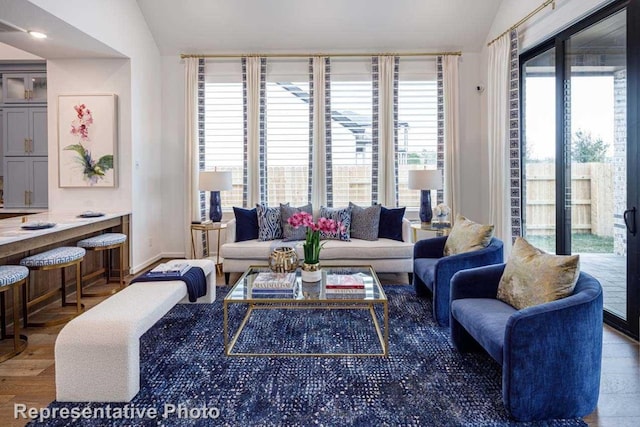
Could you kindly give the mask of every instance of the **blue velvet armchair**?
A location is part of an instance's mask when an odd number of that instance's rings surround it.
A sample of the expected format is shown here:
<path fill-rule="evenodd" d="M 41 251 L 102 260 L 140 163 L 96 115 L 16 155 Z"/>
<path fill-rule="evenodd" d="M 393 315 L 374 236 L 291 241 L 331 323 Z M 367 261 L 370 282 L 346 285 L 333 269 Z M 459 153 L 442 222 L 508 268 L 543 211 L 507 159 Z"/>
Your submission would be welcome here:
<path fill-rule="evenodd" d="M 486 248 L 480 250 L 444 257 L 443 252 L 447 237 L 438 237 L 417 241 L 414 246 L 413 283 L 417 296 L 426 296 L 431 293 L 433 300 L 433 310 L 434 318 L 440 326 L 449 326 L 450 282 L 453 275 L 460 270 L 489 265 L 503 263 L 503 244 L 501 240 L 494 237 Z"/>
<path fill-rule="evenodd" d="M 462 352 L 482 348 L 502 366 L 502 395 L 505 406 L 514 418 L 520 421 L 581 417 L 589 414 L 596 408 L 599 392 L 602 349 L 603 317 L 603 298 L 601 285 L 596 279 L 585 273 L 580 273 L 573 295 L 554 301 L 518 310 L 496 299 L 498 285 L 504 268 L 503 264 L 462 271 L 453 276 L 451 283 L 451 336 L 455 348 Z"/>

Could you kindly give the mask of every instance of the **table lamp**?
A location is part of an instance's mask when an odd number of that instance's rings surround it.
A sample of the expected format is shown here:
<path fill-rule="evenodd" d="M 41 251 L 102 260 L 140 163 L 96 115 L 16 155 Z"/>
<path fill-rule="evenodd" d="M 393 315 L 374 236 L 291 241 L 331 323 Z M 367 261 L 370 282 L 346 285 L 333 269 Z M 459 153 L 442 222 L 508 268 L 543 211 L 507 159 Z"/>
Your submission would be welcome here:
<path fill-rule="evenodd" d="M 201 171 L 199 174 L 199 190 L 204 191 L 210 191 L 210 201 L 209 216 L 212 222 L 220 222 L 222 218 L 222 213 L 220 191 L 231 190 L 232 188 L 232 173 L 229 171 Z"/>
<path fill-rule="evenodd" d="M 419 215 L 421 222 L 426 223 L 430 223 L 433 215 L 431 204 L 431 190 L 438 190 L 443 188 L 443 181 L 442 172 L 439 170 L 430 170 L 425 169 L 421 170 L 408 170 L 408 188 L 421 190 L 420 210 Z"/>

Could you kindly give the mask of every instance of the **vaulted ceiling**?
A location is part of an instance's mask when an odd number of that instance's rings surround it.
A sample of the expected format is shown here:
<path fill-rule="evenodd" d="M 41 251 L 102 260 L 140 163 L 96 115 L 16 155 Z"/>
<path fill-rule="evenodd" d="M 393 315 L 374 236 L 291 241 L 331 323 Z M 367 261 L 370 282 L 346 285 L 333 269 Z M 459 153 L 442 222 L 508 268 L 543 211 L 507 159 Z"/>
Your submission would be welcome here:
<path fill-rule="evenodd" d="M 502 0 L 181 0 L 127 0 L 137 2 L 162 55 L 176 55 L 180 53 L 309 53 L 370 52 L 451 51 L 480 52 Z M 43 58 L 123 57 L 117 52 L 74 27 L 48 13 L 31 2 L 23 0 L 0 0 L 0 41 Z M 25 31 L 32 29 L 47 32 L 50 36 L 46 42 L 29 37 Z M 10 25 L 4 30 L 3 23 Z"/>
<path fill-rule="evenodd" d="M 162 54 L 169 55 L 184 53 L 239 53 L 292 52 L 311 53 L 348 51 L 381 52 L 405 52 L 414 50 L 461 51 L 479 51 L 484 43 L 501 0 L 262 0 L 137 0 Z"/>

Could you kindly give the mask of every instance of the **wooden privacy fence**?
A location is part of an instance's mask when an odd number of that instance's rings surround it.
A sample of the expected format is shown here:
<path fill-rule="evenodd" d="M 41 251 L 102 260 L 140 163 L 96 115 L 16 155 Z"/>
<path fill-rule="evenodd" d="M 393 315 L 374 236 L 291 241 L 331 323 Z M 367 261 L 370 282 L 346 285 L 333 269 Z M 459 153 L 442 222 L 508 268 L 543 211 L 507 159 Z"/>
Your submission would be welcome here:
<path fill-rule="evenodd" d="M 293 206 L 300 206 L 307 203 L 308 185 L 308 165 L 297 165 L 295 166 L 269 166 L 267 173 L 267 184 L 269 197 L 268 204 L 273 205 L 288 202 Z M 334 165 L 333 172 L 333 206 L 339 207 L 348 205 L 350 201 L 370 200 L 372 191 L 371 184 L 371 165 Z M 223 205 L 242 206 L 243 194 L 242 178 L 243 174 L 242 167 L 229 168 L 232 172 L 234 185 L 232 190 L 223 194 Z M 403 206 L 414 207 L 419 207 L 420 191 L 407 189 L 407 171 L 401 171 L 399 190 L 399 198 Z M 435 201 L 435 191 L 433 195 Z"/>
<path fill-rule="evenodd" d="M 571 190 L 572 210 L 572 233 L 588 233 L 609 237 L 613 236 L 613 169 L 610 163 L 573 163 L 572 168 Z M 527 234 L 540 235 L 550 235 L 556 232 L 555 213 L 556 209 L 555 194 L 555 163 L 537 163 L 527 162 L 526 169 L 525 191 L 526 195 L 525 221 Z M 269 166 L 267 184 L 271 197 L 268 203 L 289 202 L 294 206 L 307 204 L 308 178 L 307 165 L 299 165 L 291 167 Z M 350 200 L 367 200 L 371 193 L 370 175 L 371 171 L 370 165 L 336 165 L 333 170 L 334 180 L 334 206 L 346 206 Z M 409 206 L 418 206 L 419 194 L 418 190 L 408 190 L 404 184 L 399 186 L 401 204 Z M 224 204 L 242 207 L 242 184 L 234 185 L 234 189 L 224 194 Z M 235 183 L 242 183 L 242 167 L 232 168 Z M 406 183 L 406 175 L 400 180 Z"/>
<path fill-rule="evenodd" d="M 572 163 L 571 168 L 571 220 L 573 233 L 590 233 L 595 235 L 609 237 L 613 236 L 613 192 L 612 165 L 607 163 Z M 526 212 L 525 222 L 527 234 L 540 235 L 549 235 L 555 233 L 556 224 L 555 217 L 556 208 L 555 169 L 555 163 L 527 163 L 525 182 Z"/>

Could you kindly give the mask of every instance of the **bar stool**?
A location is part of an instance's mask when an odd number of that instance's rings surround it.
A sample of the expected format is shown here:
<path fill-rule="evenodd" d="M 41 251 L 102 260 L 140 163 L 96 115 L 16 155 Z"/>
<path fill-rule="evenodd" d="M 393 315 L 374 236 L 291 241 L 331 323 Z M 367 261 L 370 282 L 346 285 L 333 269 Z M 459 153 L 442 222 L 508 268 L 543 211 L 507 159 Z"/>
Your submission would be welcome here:
<path fill-rule="evenodd" d="M 107 283 L 111 282 L 112 260 L 112 249 L 118 249 L 119 253 L 119 287 L 104 291 L 100 291 L 86 292 L 83 288 L 82 297 L 107 296 L 113 294 L 125 287 L 124 280 L 124 244 L 127 238 L 126 234 L 116 233 L 105 233 L 100 235 L 81 240 L 76 245 L 90 251 L 104 251 L 104 269 L 92 273 L 82 277 L 83 282 L 105 272 L 106 270 Z"/>
<path fill-rule="evenodd" d="M 61 291 L 61 306 L 75 306 L 76 310 L 74 313 L 66 314 L 55 320 L 32 322 L 28 321 L 28 317 L 29 313 L 27 311 L 27 325 L 36 327 L 43 326 L 51 326 L 65 323 L 80 314 L 84 309 L 81 300 L 81 289 L 82 279 L 80 266 L 86 252 L 83 248 L 71 247 L 60 247 L 21 259 L 20 264 L 27 267 L 31 270 L 37 270 L 44 271 L 56 269 L 60 269 L 62 281 L 60 289 L 55 289 L 47 293 L 27 302 L 27 309 Z M 71 302 L 67 303 L 66 298 L 66 280 L 65 267 L 72 265 L 76 265 L 76 303 Z"/>
<path fill-rule="evenodd" d="M 0 293 L 1 315 L 1 334 L 2 340 L 9 338 L 13 338 L 13 350 L 0 353 L 0 362 L 7 360 L 21 353 L 27 346 L 27 337 L 20 334 L 20 320 L 19 316 L 20 304 L 19 294 L 22 289 L 22 303 L 23 314 L 26 313 L 25 301 L 26 301 L 25 287 L 26 279 L 30 271 L 25 267 L 19 266 L 0 266 Z M 13 296 L 13 319 L 14 331 L 13 335 L 6 334 L 6 316 L 5 293 L 11 289 Z"/>

